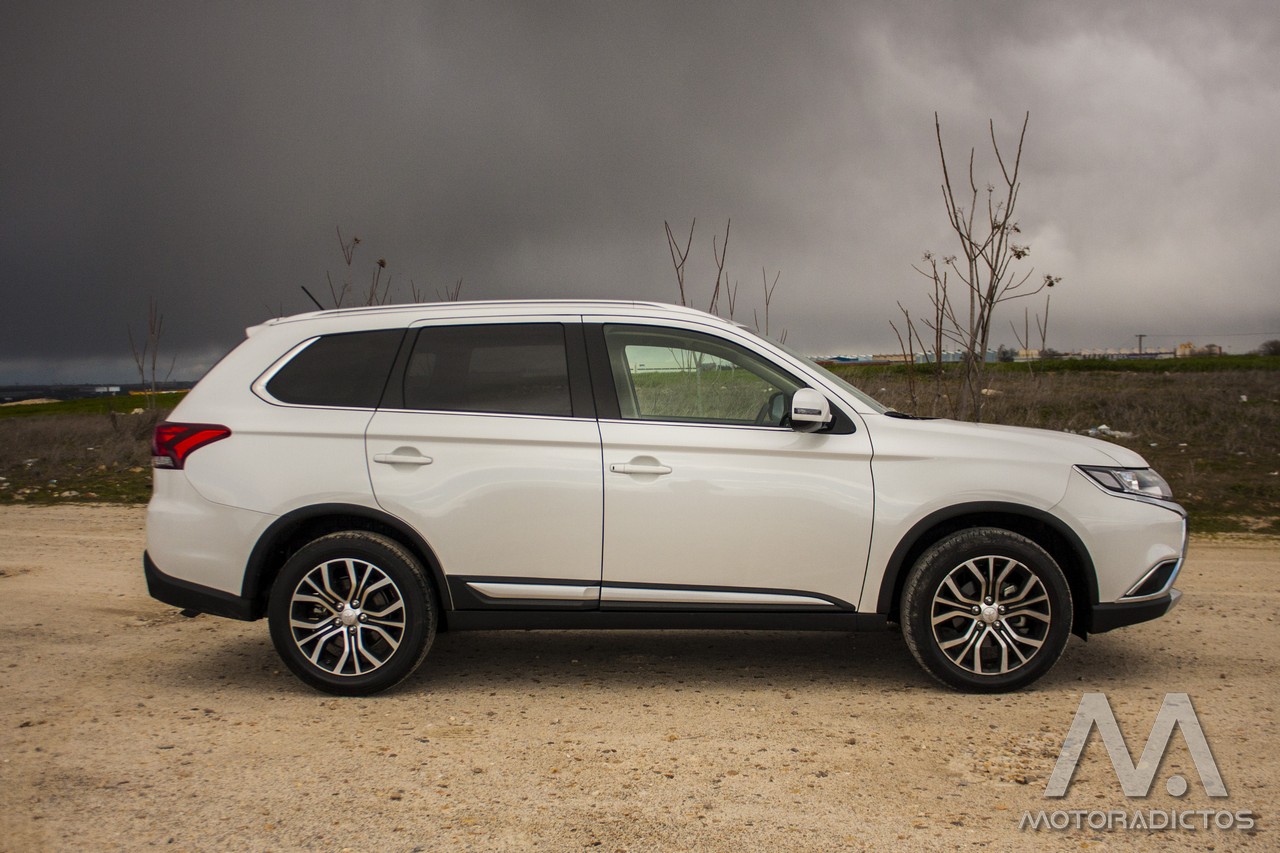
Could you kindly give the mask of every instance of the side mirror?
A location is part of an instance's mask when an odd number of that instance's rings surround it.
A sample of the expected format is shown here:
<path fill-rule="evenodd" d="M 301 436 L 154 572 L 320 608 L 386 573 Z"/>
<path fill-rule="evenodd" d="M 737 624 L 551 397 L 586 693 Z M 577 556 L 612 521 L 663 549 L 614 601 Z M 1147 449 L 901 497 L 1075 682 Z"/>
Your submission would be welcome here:
<path fill-rule="evenodd" d="M 792 429 L 798 432 L 815 432 L 833 421 L 829 403 L 824 395 L 811 388 L 801 388 L 795 392 L 792 399 L 790 416 Z"/>

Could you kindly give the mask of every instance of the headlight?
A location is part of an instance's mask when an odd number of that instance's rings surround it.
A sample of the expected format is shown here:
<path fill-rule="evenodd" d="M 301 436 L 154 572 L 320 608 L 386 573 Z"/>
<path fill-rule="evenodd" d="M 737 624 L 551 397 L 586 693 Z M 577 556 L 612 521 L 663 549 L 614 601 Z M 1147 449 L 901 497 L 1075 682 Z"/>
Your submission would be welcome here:
<path fill-rule="evenodd" d="M 1168 500 L 1172 499 L 1172 492 L 1167 482 L 1152 469 L 1116 468 L 1080 466 L 1081 470 L 1106 489 L 1117 492 L 1139 495 Z"/>

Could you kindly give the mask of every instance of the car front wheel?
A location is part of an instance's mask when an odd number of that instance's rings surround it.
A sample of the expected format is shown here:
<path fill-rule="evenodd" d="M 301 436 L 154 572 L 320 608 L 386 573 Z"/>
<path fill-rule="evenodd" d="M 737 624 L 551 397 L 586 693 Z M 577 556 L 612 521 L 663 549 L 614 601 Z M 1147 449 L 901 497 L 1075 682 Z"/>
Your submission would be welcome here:
<path fill-rule="evenodd" d="M 970 692 L 1001 692 L 1019 689 L 1044 675 L 1059 659 L 1070 635 L 1073 613 L 1071 590 L 1059 565 L 1043 548 L 1025 536 L 997 528 L 976 528 L 953 533 L 926 550 L 915 563 L 905 584 L 901 606 L 903 633 L 911 652 L 924 669 L 944 684 Z"/>
<path fill-rule="evenodd" d="M 421 564 L 398 543 L 382 535 L 363 531 L 345 531 L 322 536 L 303 547 L 286 562 L 272 588 L 267 610 L 273 644 L 286 665 L 302 680 L 320 690 L 339 695 L 367 695 L 387 689 L 410 675 L 426 656 L 436 631 L 437 607 Z"/>

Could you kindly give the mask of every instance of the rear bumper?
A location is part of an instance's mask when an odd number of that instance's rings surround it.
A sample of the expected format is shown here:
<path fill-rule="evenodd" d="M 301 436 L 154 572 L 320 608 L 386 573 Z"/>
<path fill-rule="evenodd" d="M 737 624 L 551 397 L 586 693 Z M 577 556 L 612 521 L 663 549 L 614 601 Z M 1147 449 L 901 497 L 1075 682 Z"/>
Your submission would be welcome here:
<path fill-rule="evenodd" d="M 253 600 L 169 576 L 163 573 L 152 560 L 149 553 L 144 552 L 143 563 L 149 595 L 164 603 L 187 610 L 246 621 L 251 621 L 260 617 Z"/>
<path fill-rule="evenodd" d="M 1174 588 L 1157 598 L 1133 602 L 1119 602 L 1094 605 L 1091 611 L 1090 633 L 1101 633 L 1118 628 L 1159 618 L 1169 612 L 1180 600 L 1182 593 Z"/>

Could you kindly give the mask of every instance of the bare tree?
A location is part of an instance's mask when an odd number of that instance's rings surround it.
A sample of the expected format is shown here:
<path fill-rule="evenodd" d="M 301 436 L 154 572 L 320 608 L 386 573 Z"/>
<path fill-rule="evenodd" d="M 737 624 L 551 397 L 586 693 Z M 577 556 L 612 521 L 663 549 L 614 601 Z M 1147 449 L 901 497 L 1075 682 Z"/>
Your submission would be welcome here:
<path fill-rule="evenodd" d="M 355 263 L 356 250 L 363 242 L 357 235 L 346 240 L 338 226 L 336 232 L 344 267 L 340 284 L 335 284 L 332 274 L 326 272 L 332 308 L 341 308 L 349 296 L 355 292 Z M 378 258 L 373 264 L 367 288 L 362 288 L 363 294 L 355 304 L 367 306 L 385 305 L 401 301 L 393 298 L 392 275 L 383 276 L 389 265 L 385 258 Z M 460 276 L 455 282 L 435 290 L 436 301 L 459 301 L 463 285 L 463 280 Z M 420 303 L 429 301 L 426 289 L 420 289 L 411 278 L 407 288 L 407 300 L 412 303 Z M 303 285 L 302 290 L 319 309 L 324 310 L 325 306 Z"/>
<path fill-rule="evenodd" d="M 340 226 L 335 226 L 336 233 L 345 268 L 341 283 L 336 286 L 331 274 L 325 272 L 333 308 L 341 308 L 346 299 L 354 291 L 354 268 L 356 249 L 362 242 L 358 236 L 353 236 L 348 240 L 343 237 Z M 368 287 L 364 292 L 362 304 L 368 306 L 386 304 L 390 301 L 392 278 L 389 274 L 383 281 L 383 274 L 387 267 L 386 258 L 379 258 L 374 263 Z M 303 290 L 318 307 L 324 308 L 304 285 Z M 411 284 L 411 292 L 415 290 Z"/>
<path fill-rule="evenodd" d="M 463 278 L 459 277 L 456 282 L 451 285 L 446 285 L 443 290 L 437 288 L 436 293 L 439 302 L 456 302 L 460 300 L 460 295 L 463 288 Z"/>
<path fill-rule="evenodd" d="M 738 282 L 731 283 L 726 269 L 727 255 L 731 226 L 731 218 L 727 221 L 722 243 L 719 235 L 713 236 L 712 251 L 716 273 L 707 309 L 708 313 L 720 313 L 722 295 L 728 310 L 727 317 L 733 320 L 738 304 Z M 686 268 L 690 253 L 696 224 L 696 216 L 691 223 L 688 235 L 682 242 L 677 238 L 668 221 L 664 221 L 664 229 L 676 279 L 679 305 L 694 306 L 686 274 Z M 759 310 L 753 309 L 756 331 L 763 336 L 770 336 L 770 310 L 781 273 L 777 272 L 771 284 L 765 271 L 762 267 L 763 289 L 763 324 Z M 784 343 L 788 333 L 785 328 L 777 334 L 777 340 Z"/>
<path fill-rule="evenodd" d="M 456 282 L 435 289 L 436 302 L 456 302 L 460 300 L 460 296 L 463 286 L 463 280 L 460 276 Z M 426 291 L 418 287 L 414 281 L 410 278 L 409 287 L 409 301 L 414 304 L 428 302 Z"/>
<path fill-rule="evenodd" d="M 774 280 L 770 283 L 767 277 L 767 271 L 762 266 L 763 302 L 763 314 L 764 320 L 762 328 L 759 313 L 753 309 L 753 315 L 757 331 L 767 338 L 770 333 L 770 311 L 774 293 L 778 284 L 781 272 L 776 272 Z M 779 343 L 785 343 L 788 331 L 784 328 L 780 333 L 778 339 Z M 736 284 L 733 290 L 736 296 Z"/>
<path fill-rule="evenodd" d="M 147 328 L 146 335 L 139 341 L 133 334 L 131 324 L 127 325 L 127 332 L 134 361 L 138 372 L 141 386 L 150 392 L 147 396 L 147 408 L 154 411 L 157 405 L 156 398 L 159 383 L 168 380 L 176 363 L 176 354 L 172 359 L 164 378 L 160 380 L 158 372 L 160 345 L 163 329 L 164 316 L 159 310 L 158 303 L 154 296 L 148 296 Z"/>
<path fill-rule="evenodd" d="M 341 308 L 345 298 L 352 288 L 351 272 L 356 247 L 362 242 L 358 236 L 354 236 L 348 241 L 344 240 L 339 226 L 334 226 L 346 269 L 341 286 L 336 288 L 330 274 L 326 271 L 326 276 L 334 308 Z"/>
<path fill-rule="evenodd" d="M 685 268 L 691 247 L 696 221 L 696 216 L 692 221 L 688 237 L 682 250 L 668 222 L 664 220 L 664 227 L 676 277 L 680 306 L 690 306 L 685 284 Z"/>
<path fill-rule="evenodd" d="M 1024 308 L 1024 329 L 1020 335 L 1014 323 L 1010 322 L 1011 329 L 1020 347 L 1027 356 L 1028 371 L 1034 372 L 1031 355 L 1033 338 L 1030 333 L 1030 313 L 1029 308 Z M 1035 348 L 1037 353 L 1036 357 L 1042 359 L 1046 357 L 1047 347 L 1046 343 L 1049 320 L 1050 295 L 1046 294 L 1043 318 L 1040 313 L 1036 314 L 1035 320 L 1037 332 L 1039 337 L 1039 346 Z"/>
<path fill-rule="evenodd" d="M 388 301 L 390 294 L 391 276 L 388 276 L 387 280 L 380 290 L 379 286 L 381 281 L 382 272 L 386 269 L 387 263 L 384 258 L 379 258 L 375 263 L 375 267 L 371 276 L 370 286 L 366 296 L 365 304 L 370 306 L 384 304 Z"/>
<path fill-rule="evenodd" d="M 948 409 L 950 414 L 955 414 L 955 407 L 946 405 L 951 399 L 946 392 L 945 353 L 946 329 L 949 301 L 947 294 L 948 272 L 945 266 L 939 268 L 937 258 L 926 251 L 924 259 L 929 265 L 929 275 L 933 284 L 933 293 L 929 296 L 933 317 L 922 322 L 932 335 L 932 340 L 927 342 L 915 326 L 909 310 L 898 300 L 897 305 L 903 316 L 907 338 L 904 343 L 902 332 L 892 320 L 890 324 L 897 336 L 907 370 L 909 399 L 913 411 L 919 411 L 920 403 L 915 378 L 917 366 L 917 350 L 930 366 L 933 395 L 929 412 L 935 415 Z"/>
<path fill-rule="evenodd" d="M 922 264 L 912 267 L 933 283 L 932 318 L 923 322 L 931 333 L 938 400 L 948 402 L 952 414 L 982 420 L 983 393 L 992 324 L 997 307 L 1008 300 L 1034 295 L 1059 283 L 1060 277 L 1047 275 L 1033 282 L 1033 269 L 1021 273 L 1014 265 L 1030 256 L 1030 246 L 1020 242 L 1021 229 L 1014 215 L 1021 187 L 1020 166 L 1030 112 L 1026 113 L 1013 159 L 1007 160 L 996 137 L 993 120 L 989 121 L 990 139 L 1000 173 L 999 184 L 987 183 L 980 191 L 975 172 L 975 149 L 971 148 L 967 175 L 968 195 L 958 199 L 942 141 L 940 120 L 935 112 L 935 131 L 943 175 L 942 193 L 949 224 L 960 244 L 960 254 L 941 256 L 926 251 Z M 943 368 L 945 344 L 953 345 L 959 352 L 960 372 L 954 396 L 940 393 L 946 374 Z M 950 289 L 958 281 L 959 299 L 953 299 Z M 921 338 L 917 332 L 908 330 L 908 340 Z"/>
<path fill-rule="evenodd" d="M 717 236 L 713 235 L 713 256 L 716 267 L 716 277 L 708 311 L 716 314 L 722 288 L 726 283 L 724 270 L 726 261 L 731 223 L 731 219 L 726 221 L 726 227 L 723 244 L 717 249 Z M 735 289 L 735 302 L 736 300 L 736 287 Z"/>

